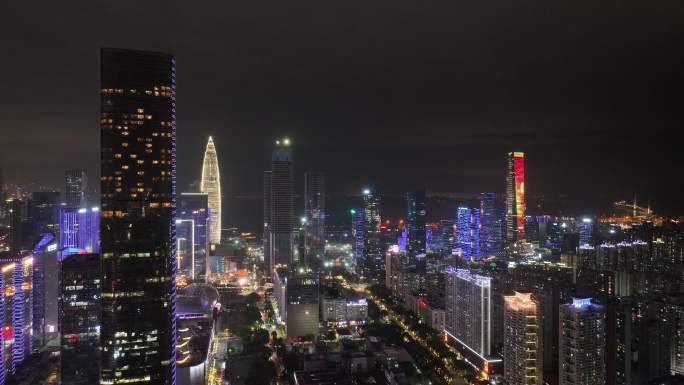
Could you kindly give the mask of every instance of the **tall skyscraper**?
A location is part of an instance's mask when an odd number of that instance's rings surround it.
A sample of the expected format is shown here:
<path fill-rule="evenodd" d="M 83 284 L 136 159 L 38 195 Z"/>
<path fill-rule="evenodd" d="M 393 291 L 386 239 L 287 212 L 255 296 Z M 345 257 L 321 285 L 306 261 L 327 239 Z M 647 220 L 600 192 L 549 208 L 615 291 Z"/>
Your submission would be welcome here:
<path fill-rule="evenodd" d="M 272 155 L 270 186 L 270 212 L 271 216 L 270 227 L 270 245 L 271 269 L 278 265 L 289 266 L 293 263 L 294 243 L 294 202 L 292 156 L 291 142 L 288 138 L 276 140 Z"/>
<path fill-rule="evenodd" d="M 99 382 L 100 358 L 101 284 L 100 258 L 98 254 L 71 254 L 61 261 L 59 285 L 60 372 L 62 384 L 91 385 Z"/>
<path fill-rule="evenodd" d="M 179 273 L 191 278 L 192 280 L 201 282 L 205 281 L 208 273 L 208 257 L 210 249 L 209 238 L 210 220 L 209 216 L 210 210 L 208 206 L 208 195 L 203 193 L 181 193 L 178 199 L 176 221 L 176 247 Z"/>
<path fill-rule="evenodd" d="M 371 192 L 368 188 L 363 191 L 364 242 L 363 275 L 381 283 L 384 279 L 382 276 L 384 271 L 383 268 L 385 256 L 384 250 L 382 250 L 382 242 L 380 228 L 381 221 L 380 206 L 380 196 L 376 193 Z"/>
<path fill-rule="evenodd" d="M 523 152 L 510 152 L 508 155 L 508 167 L 506 181 L 506 242 L 511 243 L 525 240 L 525 210 L 526 206 L 525 201 L 525 165 Z"/>
<path fill-rule="evenodd" d="M 572 303 L 561 305 L 559 313 L 560 323 L 559 348 L 559 385 L 604 385 L 606 380 L 605 337 L 605 312 L 603 306 L 592 303 L 590 298 L 573 298 Z"/>
<path fill-rule="evenodd" d="M 445 272 L 446 291 L 445 302 L 445 331 L 460 344 L 473 352 L 481 358 L 490 356 L 491 332 L 491 278 L 473 273 L 465 269 L 456 269 L 452 267 L 448 267 Z"/>
<path fill-rule="evenodd" d="M 543 381 L 542 320 L 540 304 L 530 293 L 515 292 L 514 295 L 504 296 L 504 377 L 508 385 L 541 385 Z"/>
<path fill-rule="evenodd" d="M 482 193 L 480 196 L 480 219 L 481 223 L 480 238 L 480 251 L 484 256 L 499 255 L 503 250 L 505 222 L 505 210 L 500 202 L 498 202 L 494 193 Z"/>
<path fill-rule="evenodd" d="M 101 222 L 100 228 L 102 271 L 101 384 L 141 383 L 175 385 L 175 299 L 176 295 L 175 220 L 176 129 L 175 114 L 175 58 L 170 54 L 118 49 L 102 49 L 101 54 Z"/>
<path fill-rule="evenodd" d="M 271 171 L 264 171 L 263 178 L 263 226 L 262 239 L 264 263 L 267 272 L 271 273 L 273 270 L 271 254 L 271 245 L 270 247 L 271 236 Z"/>
<path fill-rule="evenodd" d="M 465 260 L 477 260 L 481 256 L 480 251 L 480 213 L 479 209 L 473 209 L 466 207 L 459 207 L 457 211 L 456 236 L 456 247 L 461 256 Z"/>
<path fill-rule="evenodd" d="M 362 264 L 364 255 L 364 233 L 365 217 L 363 208 L 356 208 L 350 210 L 352 220 L 351 227 L 351 231 L 353 242 L 354 255 L 356 260 L 357 264 Z"/>
<path fill-rule="evenodd" d="M 407 254 L 410 265 L 415 265 L 417 255 L 426 254 L 426 220 L 427 216 L 425 191 L 422 190 L 407 193 L 407 229 L 408 237 Z"/>
<path fill-rule="evenodd" d="M 305 175 L 305 194 L 304 198 L 305 208 L 305 214 L 307 219 L 306 226 L 306 243 L 309 255 L 320 260 L 324 256 L 325 248 L 325 218 L 326 214 L 325 207 L 325 177 L 323 173 L 319 172 L 307 172 Z"/>
<path fill-rule="evenodd" d="M 65 173 L 65 202 L 67 207 L 74 208 L 86 206 L 87 175 L 85 170 L 77 169 L 75 170 L 67 170 Z"/>
<path fill-rule="evenodd" d="M 593 245 L 592 235 L 593 231 L 593 219 L 589 217 L 582 217 L 578 224 L 579 240 L 579 246 L 588 245 Z"/>
<path fill-rule="evenodd" d="M 210 244 L 220 244 L 221 240 L 221 227 L 222 215 L 220 174 L 217 155 L 214 143 L 210 135 L 205 151 L 202 170 L 201 190 L 200 191 L 208 196 L 208 203 L 210 214 Z"/>

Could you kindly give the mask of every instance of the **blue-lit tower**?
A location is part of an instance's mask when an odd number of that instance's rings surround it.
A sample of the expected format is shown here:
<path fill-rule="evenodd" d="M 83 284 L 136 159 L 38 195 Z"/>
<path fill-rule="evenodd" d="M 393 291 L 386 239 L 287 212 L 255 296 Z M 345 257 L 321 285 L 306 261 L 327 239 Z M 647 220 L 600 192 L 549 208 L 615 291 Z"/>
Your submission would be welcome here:
<path fill-rule="evenodd" d="M 480 251 L 483 256 L 496 256 L 502 253 L 504 244 L 505 224 L 505 209 L 503 203 L 498 201 L 494 193 L 480 193 L 480 220 L 481 224 L 480 233 Z"/>
<path fill-rule="evenodd" d="M 480 213 L 479 209 L 473 209 L 466 207 L 458 207 L 457 212 L 456 239 L 456 247 L 461 256 L 465 260 L 473 260 L 477 259 L 481 256 L 480 251 Z"/>
<path fill-rule="evenodd" d="M 588 245 L 592 244 L 593 220 L 592 218 L 588 217 L 582 217 L 578 224 L 579 236 L 579 246 Z"/>
<path fill-rule="evenodd" d="M 469 207 L 458 207 L 457 211 L 456 238 L 456 247 L 459 252 L 460 250 L 460 256 L 465 260 L 471 260 L 471 227 L 470 223 L 471 211 Z"/>
<path fill-rule="evenodd" d="M 177 259 L 179 267 L 179 273 L 195 281 L 205 282 L 208 271 L 208 256 L 210 240 L 210 213 L 208 195 L 203 193 L 183 193 L 178 197 L 176 217 L 176 241 Z"/>
<path fill-rule="evenodd" d="M 350 213 L 352 218 L 352 236 L 353 240 L 354 254 L 357 264 L 357 266 L 361 262 L 364 255 L 364 226 L 365 222 L 364 217 L 364 208 L 356 208 L 354 209 L 350 209 Z"/>
<path fill-rule="evenodd" d="M 424 189 L 407 193 L 407 224 L 408 238 L 407 253 L 409 265 L 415 265 L 417 255 L 426 254 L 426 219 L 427 215 L 426 206 L 426 197 Z"/>

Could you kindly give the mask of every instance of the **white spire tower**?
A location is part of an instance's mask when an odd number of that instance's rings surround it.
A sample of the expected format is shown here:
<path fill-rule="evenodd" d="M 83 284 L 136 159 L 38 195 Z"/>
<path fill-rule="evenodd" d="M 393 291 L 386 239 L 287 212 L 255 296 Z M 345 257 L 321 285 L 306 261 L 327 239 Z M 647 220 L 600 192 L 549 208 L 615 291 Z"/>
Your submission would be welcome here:
<path fill-rule="evenodd" d="M 210 135 L 205 151 L 202 170 L 201 192 L 207 194 L 208 198 L 208 205 L 210 212 L 210 234 L 209 236 L 211 244 L 220 244 L 221 236 L 221 195 L 220 176 L 217 155 L 214 143 Z"/>

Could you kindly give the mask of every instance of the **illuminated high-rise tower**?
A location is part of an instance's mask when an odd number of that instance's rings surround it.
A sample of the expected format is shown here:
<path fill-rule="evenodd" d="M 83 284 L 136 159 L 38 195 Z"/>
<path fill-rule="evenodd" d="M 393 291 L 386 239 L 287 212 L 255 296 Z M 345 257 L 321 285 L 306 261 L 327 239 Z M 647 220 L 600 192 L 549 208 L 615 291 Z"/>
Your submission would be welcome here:
<path fill-rule="evenodd" d="M 202 170 L 201 192 L 208 195 L 208 203 L 210 214 L 210 244 L 220 244 L 221 238 L 221 191 L 219 167 L 216 150 L 212 137 L 210 135 L 205 151 Z"/>
<path fill-rule="evenodd" d="M 426 197 L 424 189 L 407 193 L 407 228 L 408 238 L 407 253 L 409 265 L 415 265 L 417 256 L 426 253 Z"/>
<path fill-rule="evenodd" d="M 175 58 L 170 54 L 120 49 L 102 49 L 101 54 L 101 177 L 100 244 L 102 272 L 101 299 L 102 314 L 100 384 L 122 384 L 175 385 L 176 297 L 175 218 L 176 133 L 175 110 Z"/>
<path fill-rule="evenodd" d="M 506 241 L 509 243 L 525 240 L 525 179 L 524 156 L 524 152 L 510 152 L 508 155 L 508 166 L 506 180 Z"/>
<path fill-rule="evenodd" d="M 271 250 L 269 254 L 270 258 L 269 269 L 279 266 L 291 266 L 293 261 L 294 233 L 294 195 L 291 142 L 288 138 L 276 141 L 272 154 L 270 181 L 270 238 L 269 245 Z"/>
<path fill-rule="evenodd" d="M 561 305 L 559 311 L 560 330 L 559 335 L 559 385 L 597 385 L 606 383 L 606 360 L 605 353 L 606 347 L 605 310 L 604 306 L 592 303 L 590 298 L 573 298 L 572 303 Z"/>
<path fill-rule="evenodd" d="M 383 267 L 385 260 L 385 255 L 382 243 L 380 228 L 381 220 L 381 199 L 379 194 L 371 191 L 370 189 L 363 189 L 363 214 L 364 222 L 363 231 L 364 229 L 363 239 L 364 243 L 363 250 L 364 255 L 363 260 L 363 275 L 373 281 L 380 282 L 384 281 L 384 271 Z"/>
<path fill-rule="evenodd" d="M 542 321 L 540 303 L 529 293 L 516 292 L 512 295 L 504 296 L 504 375 L 509 385 L 542 385 L 543 360 L 542 343 Z"/>

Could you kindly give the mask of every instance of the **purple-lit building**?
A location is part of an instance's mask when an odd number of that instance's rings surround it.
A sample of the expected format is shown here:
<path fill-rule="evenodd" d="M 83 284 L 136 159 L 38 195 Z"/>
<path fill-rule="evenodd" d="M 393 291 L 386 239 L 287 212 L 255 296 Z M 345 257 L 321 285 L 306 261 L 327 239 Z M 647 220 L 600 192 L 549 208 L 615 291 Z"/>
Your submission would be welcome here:
<path fill-rule="evenodd" d="M 33 350 L 32 330 L 33 326 L 33 297 L 32 292 L 33 256 L 29 253 L 18 257 L 0 259 L 0 292 L 3 294 L 0 299 L 0 385 L 4 385 L 17 369 L 18 365 L 24 361 Z"/>
<path fill-rule="evenodd" d="M 456 236 L 456 249 L 458 254 L 465 260 L 476 260 L 480 258 L 480 213 L 479 209 L 473 209 L 466 207 L 459 207 L 457 211 Z"/>
<path fill-rule="evenodd" d="M 59 267 L 60 253 L 58 247 L 58 241 L 52 234 L 46 233 L 41 239 L 35 247 L 33 251 L 33 328 L 34 342 L 37 347 L 42 347 L 50 337 L 56 336 L 58 332 L 58 305 L 59 283 Z"/>
<path fill-rule="evenodd" d="M 89 253 L 99 253 L 99 229 L 100 217 L 99 208 L 95 207 L 89 208 L 78 208 L 64 207 L 60 211 L 59 249 L 72 248 L 82 249 Z"/>

